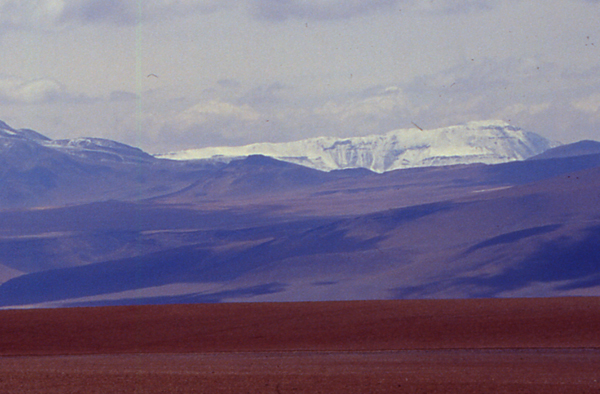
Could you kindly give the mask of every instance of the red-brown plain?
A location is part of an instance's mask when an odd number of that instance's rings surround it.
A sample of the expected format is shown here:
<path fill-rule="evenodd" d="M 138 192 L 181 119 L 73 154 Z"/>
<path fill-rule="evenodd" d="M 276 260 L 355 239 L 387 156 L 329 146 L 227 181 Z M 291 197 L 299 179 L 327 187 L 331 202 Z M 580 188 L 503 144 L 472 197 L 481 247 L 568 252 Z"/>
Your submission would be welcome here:
<path fill-rule="evenodd" d="M 600 391 L 600 299 L 573 297 L 537 299 L 379 301 L 140 306 L 1 311 L 0 316 L 0 391 L 18 393 L 310 393 L 591 393 Z"/>

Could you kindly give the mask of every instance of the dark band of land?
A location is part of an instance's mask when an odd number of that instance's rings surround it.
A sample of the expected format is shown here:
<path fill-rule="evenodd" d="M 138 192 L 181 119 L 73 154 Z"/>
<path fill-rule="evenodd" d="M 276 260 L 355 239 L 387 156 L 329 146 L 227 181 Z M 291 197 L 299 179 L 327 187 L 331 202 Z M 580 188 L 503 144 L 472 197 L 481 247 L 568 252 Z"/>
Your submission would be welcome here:
<path fill-rule="evenodd" d="M 205 304 L 16 310 L 0 311 L 0 355 L 110 354 L 121 353 L 168 353 L 294 351 L 361 351 L 417 349 L 600 348 L 600 298 L 590 297 L 562 298 L 459 300 L 357 301 L 343 302 Z"/>
<path fill-rule="evenodd" d="M 378 392 L 513 392 L 599 392 L 600 386 L 600 298 L 575 297 L 571 298 L 379 301 L 170 305 L 22 310 L 0 311 L 0 388 L 7 392 L 65 393 L 82 392 L 156 393 L 161 392 L 280 392 Z"/>

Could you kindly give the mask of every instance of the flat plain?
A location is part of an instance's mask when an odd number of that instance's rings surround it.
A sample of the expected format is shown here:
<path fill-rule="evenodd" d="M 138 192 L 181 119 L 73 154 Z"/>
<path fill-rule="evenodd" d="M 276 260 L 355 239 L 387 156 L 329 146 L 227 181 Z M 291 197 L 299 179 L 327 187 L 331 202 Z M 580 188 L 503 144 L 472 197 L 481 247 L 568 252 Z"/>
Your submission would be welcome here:
<path fill-rule="evenodd" d="M 7 393 L 503 393 L 600 393 L 600 299 L 591 297 L 514 299 L 369 301 L 285 303 L 247 303 L 6 310 L 0 312 L 0 392 Z"/>

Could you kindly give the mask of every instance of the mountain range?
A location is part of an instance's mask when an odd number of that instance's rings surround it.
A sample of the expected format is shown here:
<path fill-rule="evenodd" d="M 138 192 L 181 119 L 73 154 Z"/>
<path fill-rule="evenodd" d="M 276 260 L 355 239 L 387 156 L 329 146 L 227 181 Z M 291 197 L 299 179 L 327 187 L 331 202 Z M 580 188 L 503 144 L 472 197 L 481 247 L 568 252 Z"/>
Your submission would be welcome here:
<path fill-rule="evenodd" d="M 430 130 L 418 128 L 393 130 L 383 135 L 347 138 L 321 137 L 286 143 L 262 143 L 233 147 L 212 147 L 200 149 L 193 149 L 159 155 L 158 157 L 179 160 L 208 159 L 226 161 L 251 155 L 265 155 L 276 159 L 325 171 L 354 168 L 364 168 L 380 173 L 393 170 L 417 167 L 481 163 L 492 164 L 525 159 L 541 153 L 559 144 L 550 141 L 535 133 L 527 132 L 502 121 L 479 121 L 460 125 Z"/>
<path fill-rule="evenodd" d="M 259 154 L 221 160 L 170 160 L 158 158 L 133 147 L 103 139 L 51 140 L 30 129 L 16 130 L 0 122 L 0 307 L 31 307 L 243 301 L 287 301 L 412 298 L 451 298 L 580 295 L 600 295 L 600 142 L 590 141 L 558 146 L 538 136 L 495 121 L 438 130 L 429 152 L 435 151 L 438 138 L 459 164 L 373 171 L 367 168 L 319 170 Z M 501 148 L 493 152 L 505 162 L 496 164 L 474 163 L 471 154 L 462 163 L 458 160 L 465 144 L 453 149 L 447 135 L 470 142 L 472 150 L 487 151 L 491 134 Z"/>

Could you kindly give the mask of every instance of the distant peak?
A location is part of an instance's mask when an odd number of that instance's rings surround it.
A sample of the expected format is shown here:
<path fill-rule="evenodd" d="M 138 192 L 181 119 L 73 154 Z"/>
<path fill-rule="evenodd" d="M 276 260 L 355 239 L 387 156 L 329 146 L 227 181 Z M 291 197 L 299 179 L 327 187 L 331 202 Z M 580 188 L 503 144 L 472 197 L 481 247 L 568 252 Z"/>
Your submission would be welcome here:
<path fill-rule="evenodd" d="M 600 142 L 591 140 L 583 140 L 574 143 L 562 145 L 555 147 L 535 156 L 529 158 L 529 160 L 549 159 L 556 158 L 564 158 L 569 157 L 600 154 Z"/>
<path fill-rule="evenodd" d="M 70 147 L 87 148 L 116 148 L 137 150 L 140 151 L 140 149 L 115 141 L 107 139 L 102 138 L 88 137 L 78 137 L 80 138 L 57 140 L 53 141 L 52 144 L 55 145 Z"/>
<path fill-rule="evenodd" d="M 205 148 L 161 155 L 157 157 L 182 160 L 205 159 L 224 161 L 228 158 L 260 155 L 325 171 L 356 168 L 364 168 L 378 173 L 404 168 L 436 166 L 477 163 L 493 164 L 524 159 L 540 153 L 554 146 L 550 141 L 534 133 L 524 131 L 501 120 L 487 120 L 470 122 L 460 125 L 428 129 L 414 128 L 393 130 L 385 134 L 346 138 L 320 137 L 285 143 L 258 143 L 246 146 Z"/>
<path fill-rule="evenodd" d="M 32 140 L 47 141 L 51 141 L 51 139 L 33 130 L 29 129 L 18 129 L 17 133 L 26 138 Z"/>
<path fill-rule="evenodd" d="M 5 130 L 12 131 L 14 132 L 15 130 L 6 123 L 5 122 L 0 120 L 0 129 Z"/>
<path fill-rule="evenodd" d="M 84 137 L 82 138 L 55 140 L 44 142 L 45 146 L 60 150 L 66 153 L 79 156 L 100 157 L 104 160 L 128 161 L 153 160 L 154 157 L 137 148 L 112 140 L 101 138 Z"/>
<path fill-rule="evenodd" d="M 17 130 L 13 128 L 6 123 L 0 120 L 0 137 L 5 137 L 36 141 L 49 141 L 50 139 L 43 135 L 33 130 L 29 129 L 21 129 Z"/>

